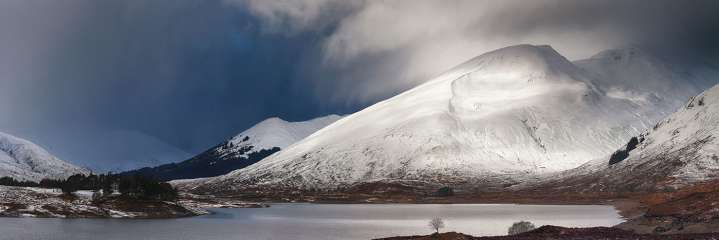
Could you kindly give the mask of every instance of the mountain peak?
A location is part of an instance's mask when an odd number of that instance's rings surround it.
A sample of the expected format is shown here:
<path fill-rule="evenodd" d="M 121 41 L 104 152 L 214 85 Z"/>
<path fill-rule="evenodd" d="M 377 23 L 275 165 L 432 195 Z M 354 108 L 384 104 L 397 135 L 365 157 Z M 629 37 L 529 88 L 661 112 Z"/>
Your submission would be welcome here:
<path fill-rule="evenodd" d="M 241 133 L 234 138 L 245 135 L 251 130 L 255 132 L 263 131 L 276 131 L 280 129 L 290 128 L 294 128 L 299 125 L 303 125 L 312 124 L 316 123 L 320 125 L 327 125 L 323 123 L 330 123 L 335 121 L 341 118 L 341 116 L 334 114 L 330 114 L 330 115 L 319 117 L 305 121 L 293 122 L 287 121 L 279 117 L 274 117 L 268 118 L 254 125 L 249 129 L 245 132 Z"/>
<path fill-rule="evenodd" d="M 335 115 L 329 115 L 305 121 L 297 122 L 288 122 L 278 117 L 274 117 L 266 119 L 246 130 L 229 140 L 228 144 L 237 146 L 252 145 L 256 148 L 263 149 L 270 149 L 274 147 L 284 148 L 297 141 L 311 134 L 325 126 L 341 118 L 341 116 Z"/>
<path fill-rule="evenodd" d="M 550 74 L 555 72 L 573 68 L 572 64 L 549 45 L 532 45 L 525 44 L 511 46 L 491 51 L 474 58 L 466 63 L 480 70 L 486 74 L 532 74 L 543 73 Z"/>
<path fill-rule="evenodd" d="M 579 69 L 569 61 L 549 46 L 517 45 L 500 49 L 483 54 L 469 61 L 466 65 L 471 65 L 471 70 L 453 81 L 452 86 L 451 112 L 486 115 L 498 111 L 505 111 L 511 109 L 510 105 L 518 104 L 525 107 L 533 104 L 547 102 L 537 97 L 545 99 L 559 97 L 575 102 L 580 101 L 591 93 L 591 88 L 587 80 L 579 73 Z"/>
<path fill-rule="evenodd" d="M 251 128 L 270 128 L 283 127 L 289 123 L 289 122 L 282 119 L 278 117 L 272 117 L 264 120 L 252 126 Z"/>

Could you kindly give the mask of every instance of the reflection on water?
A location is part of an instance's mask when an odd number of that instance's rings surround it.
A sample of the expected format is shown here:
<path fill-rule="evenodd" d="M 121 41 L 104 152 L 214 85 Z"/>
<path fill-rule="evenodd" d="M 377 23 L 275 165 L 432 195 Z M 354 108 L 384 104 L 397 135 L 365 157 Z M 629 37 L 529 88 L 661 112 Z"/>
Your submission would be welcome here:
<path fill-rule="evenodd" d="M 214 209 L 215 214 L 191 218 L 154 220 L 92 219 L 45 219 L 23 218 L 0 218 L 0 239 L 155 239 L 159 240 L 172 239 L 276 239 L 366 239 L 402 235 L 428 234 L 432 231 L 426 226 L 430 218 L 437 216 L 445 219 L 446 227 L 443 231 L 456 231 L 474 235 L 503 235 L 512 223 L 521 220 L 528 220 L 538 226 L 547 224 L 571 227 L 612 226 L 623 221 L 612 206 L 564 205 L 462 204 L 379 204 L 375 205 L 361 204 L 348 205 L 338 204 L 276 204 L 269 208 L 227 209 Z"/>

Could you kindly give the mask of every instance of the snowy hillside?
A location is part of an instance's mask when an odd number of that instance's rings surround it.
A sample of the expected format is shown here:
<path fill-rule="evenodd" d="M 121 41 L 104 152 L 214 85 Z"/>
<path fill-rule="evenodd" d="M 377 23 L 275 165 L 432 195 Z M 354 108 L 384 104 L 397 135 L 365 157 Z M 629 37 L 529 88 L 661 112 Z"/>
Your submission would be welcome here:
<path fill-rule="evenodd" d="M 701 94 L 690 99 L 688 103 L 682 108 L 643 133 L 631 138 L 624 146 L 610 155 L 590 162 L 576 169 L 569 170 L 552 177 L 547 185 L 560 185 L 564 188 L 581 185 L 584 190 L 597 191 L 609 190 L 614 191 L 640 191 L 671 190 L 686 184 L 719 178 L 719 116 L 719 84 Z"/>
<path fill-rule="evenodd" d="M 341 118 L 337 115 L 329 115 L 322 117 L 300 122 L 288 122 L 276 117 L 264 120 L 227 141 L 183 162 L 166 164 L 150 168 L 144 168 L 128 172 L 124 174 L 141 174 L 158 178 L 162 180 L 167 180 L 197 178 L 217 176 L 251 165 L 280 150 L 283 149 Z"/>
<path fill-rule="evenodd" d="M 256 151 L 263 149 L 271 149 L 277 147 L 283 149 L 306 137 L 320 129 L 342 118 L 337 115 L 330 115 L 313 119 L 307 121 L 295 122 L 289 122 L 276 117 L 267 119 L 244 131 L 226 142 L 227 143 L 215 150 L 223 157 L 237 154 L 239 156 L 246 156 L 251 152 L 243 151 L 242 149 L 250 148 Z"/>
<path fill-rule="evenodd" d="M 566 59 L 549 46 L 517 45 L 483 54 L 415 88 L 344 118 L 252 166 L 215 178 L 204 180 L 196 187 L 207 190 L 230 190 L 252 185 L 298 188 L 324 188 L 354 183 L 393 179 L 439 182 L 471 181 L 500 184 L 517 181 L 527 176 L 570 169 L 596 158 L 610 153 L 636 135 L 679 107 L 681 103 L 700 90 L 690 88 L 675 92 L 677 84 L 687 80 L 658 64 L 636 69 L 629 75 L 609 72 L 617 59 L 600 55 L 590 60 L 577 62 L 581 68 Z M 627 59 L 617 66 L 632 68 L 653 61 L 648 55 Z M 642 73 L 661 69 L 659 78 Z M 638 87 L 651 84 L 653 88 Z"/>
<path fill-rule="evenodd" d="M 63 161 L 52 155 L 42 148 L 29 141 L 4 133 L 0 132 L 0 177 L 12 177 L 18 180 L 25 180 L 38 181 L 44 178 L 58 179 L 65 178 L 73 174 L 80 173 L 90 173 L 86 170 Z"/>

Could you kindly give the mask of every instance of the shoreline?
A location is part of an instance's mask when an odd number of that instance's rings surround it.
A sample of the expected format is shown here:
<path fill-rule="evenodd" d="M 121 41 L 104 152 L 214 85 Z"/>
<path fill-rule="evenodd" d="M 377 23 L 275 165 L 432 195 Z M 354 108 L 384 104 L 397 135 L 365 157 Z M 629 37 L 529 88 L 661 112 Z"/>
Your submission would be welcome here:
<path fill-rule="evenodd" d="M 613 199 L 587 198 L 569 199 L 564 197 L 558 198 L 521 197 L 505 198 L 503 202 L 494 196 L 482 198 L 467 196 L 454 196 L 446 198 L 433 197 L 426 199 L 414 199 L 420 201 L 397 201 L 390 199 L 367 201 L 359 201 L 355 199 L 348 201 L 317 199 L 310 201 L 287 200 L 287 199 L 258 202 L 236 197 L 205 195 L 198 195 L 186 193 L 181 193 L 181 198 L 174 202 L 142 202 L 128 205 L 122 202 L 112 202 L 107 205 L 99 206 L 90 204 L 85 200 L 71 200 L 61 199 L 59 193 L 47 194 L 48 190 L 43 190 L 34 188 L 12 187 L 0 186 L 0 217 L 23 218 L 23 217 L 40 218 L 85 219 L 174 219 L 216 214 L 212 209 L 217 208 L 266 208 L 278 204 L 317 204 L 340 205 L 384 205 L 401 204 L 405 205 L 444 204 L 450 205 L 485 204 L 548 205 L 584 205 L 611 206 L 624 222 L 610 227 L 610 231 L 627 231 L 633 234 L 651 234 L 648 236 L 665 236 L 672 234 L 679 236 L 688 236 L 685 234 L 707 233 L 717 231 L 711 229 L 719 229 L 719 221 L 701 222 L 692 221 L 678 216 L 656 216 L 647 214 L 650 208 L 647 204 L 636 198 L 619 198 Z M 20 194 L 21 198 L 9 203 L 7 195 L 12 192 L 19 193 L 39 193 L 26 202 L 44 202 L 40 205 L 11 209 L 13 205 L 20 205 L 19 201 L 28 200 L 28 196 Z M 577 228 L 574 230 L 592 232 L 593 227 Z M 473 237 L 467 239 L 485 239 Z M 388 239 L 405 239 L 400 237 Z"/>
<path fill-rule="evenodd" d="M 175 201 L 143 200 L 129 200 L 118 197 L 110 197 L 97 200 L 93 200 L 91 195 L 84 191 L 75 192 L 71 195 L 66 195 L 56 189 L 51 189 L 28 187 L 0 186 L 0 217 L 14 217 L 76 219 L 167 219 L 191 217 L 209 214 L 208 208 L 218 208 L 267 207 L 263 204 L 242 202 L 209 203 L 190 199 L 179 199 Z"/>
<path fill-rule="evenodd" d="M 59 218 L 164 219 L 190 217 L 211 214 L 210 208 L 264 208 L 276 204 L 333 204 L 340 205 L 363 204 L 373 205 L 388 204 L 513 204 L 528 205 L 600 205 L 613 207 L 624 222 L 612 227 L 619 229 L 632 230 L 641 233 L 659 233 L 663 234 L 684 232 L 684 226 L 689 226 L 690 232 L 705 232 L 713 226 L 719 226 L 719 221 L 703 222 L 684 217 L 676 217 L 672 215 L 646 216 L 652 206 L 642 199 L 646 194 L 627 195 L 569 194 L 558 195 L 531 193 L 507 193 L 497 192 L 475 193 L 461 193 L 450 196 L 441 197 L 424 194 L 410 194 L 394 192 L 388 195 L 363 193 L 294 193 L 284 197 L 277 197 L 288 192 L 274 192 L 264 195 L 251 192 L 235 195 L 206 195 L 181 192 L 178 200 L 174 202 L 145 202 L 127 205 L 120 202 L 102 206 L 93 206 L 88 199 L 75 202 L 62 199 L 58 193 L 48 194 L 46 189 L 0 186 L 5 191 L 0 191 L 0 217 L 36 217 Z M 30 200 L 41 203 L 35 206 L 10 209 L 14 205 L 18 205 L 17 200 L 7 201 L 8 197 L 2 195 L 7 195 L 8 189 L 13 189 L 17 192 L 36 192 L 36 196 L 29 196 Z M 42 202 L 48 199 L 53 200 L 49 205 Z M 28 199 L 27 193 L 23 198 Z"/>
<path fill-rule="evenodd" d="M 593 205 L 612 206 L 623 219 L 628 219 L 631 215 L 623 214 L 628 211 L 625 206 L 630 205 L 635 206 L 636 202 L 626 199 L 590 201 L 564 201 L 535 199 L 530 201 L 449 201 L 419 201 L 415 202 L 407 201 L 309 201 L 287 201 L 279 200 L 258 202 L 242 200 L 242 198 L 206 195 L 200 195 L 181 193 L 182 197 L 175 202 L 142 202 L 138 205 L 153 204 L 171 205 L 184 208 L 188 212 L 174 212 L 174 214 L 148 215 L 136 214 L 140 212 L 133 214 L 102 214 L 117 211 L 111 208 L 98 208 L 99 212 L 87 212 L 75 214 L 60 214 L 56 212 L 39 210 L 34 213 L 23 209 L 9 209 L 3 206 L 20 204 L 15 202 L 0 201 L 0 217 L 25 217 L 48 218 L 64 218 L 69 219 L 90 218 L 125 219 L 167 219 L 191 217 L 212 214 L 211 208 L 266 208 L 276 204 L 305 204 L 360 205 L 410 204 L 414 205 L 433 204 L 506 204 L 529 205 Z M 67 205 L 83 208 L 96 207 L 87 201 L 75 202 L 64 200 Z M 44 201 L 48 199 L 58 200 L 60 194 L 51 194 L 52 196 L 44 195 L 34 196 L 35 200 Z M 7 189 L 34 191 L 38 189 L 18 187 L 5 187 L 4 192 L 14 192 Z M 33 209 L 43 209 L 47 210 L 47 206 L 52 206 L 52 201 L 48 204 L 42 204 L 41 208 L 34 207 Z M 627 202 L 631 204 L 623 204 Z"/>

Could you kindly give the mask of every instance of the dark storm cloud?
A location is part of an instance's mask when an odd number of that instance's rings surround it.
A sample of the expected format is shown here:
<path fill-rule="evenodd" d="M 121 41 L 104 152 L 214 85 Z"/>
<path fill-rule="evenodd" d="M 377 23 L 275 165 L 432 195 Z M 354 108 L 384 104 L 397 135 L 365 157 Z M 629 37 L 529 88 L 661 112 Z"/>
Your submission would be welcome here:
<path fill-rule="evenodd" d="M 267 117 L 278 116 L 291 120 L 301 120 L 329 113 L 349 113 L 411 87 L 463 61 L 489 50 L 520 43 L 549 44 L 570 59 L 584 58 L 605 49 L 638 44 L 674 58 L 717 61 L 719 1 L 582 1 L 546 0 L 527 1 L 425 0 L 365 1 L 326 0 L 135 0 L 113 1 L 79 0 L 52 1 L 44 0 L 6 0 L 0 5 L 0 129 L 40 143 L 67 160 L 92 166 L 107 165 L 112 162 L 151 162 L 159 158 L 181 158 L 209 147 Z"/>
<path fill-rule="evenodd" d="M 98 162 L 127 161 L 148 161 L 168 151 L 169 146 L 158 143 L 158 139 L 176 147 L 176 157 L 184 157 L 183 152 L 195 153 L 209 147 L 267 117 L 280 116 L 290 120 L 300 120 L 324 114 L 328 111 L 306 100 L 313 97 L 292 86 L 296 66 L 307 47 L 313 45 L 313 34 L 298 34 L 291 37 L 263 35 L 254 20 L 240 9 L 230 7 L 219 1 L 130 0 L 126 1 L 19 1 L 0 1 L 1 32 L 0 41 L 0 78 L 0 130 L 23 136 L 40 143 L 67 160 L 93 166 Z M 137 141 L 158 144 L 156 152 L 150 147 L 136 150 Z"/>
<path fill-rule="evenodd" d="M 401 89 L 413 86 L 450 67 L 481 53 L 509 45 L 525 43 L 551 45 L 570 59 L 581 59 L 605 49 L 637 45 L 673 55 L 682 53 L 696 59 L 716 56 L 719 1 L 590 1 L 586 0 L 486 1 L 469 0 L 439 1 L 428 0 L 358 1 L 325 0 L 319 1 L 283 1 L 233 0 L 240 5 L 246 7 L 275 32 L 316 31 L 323 28 L 308 23 L 336 20 L 336 26 L 323 41 L 322 59 L 315 61 L 323 63 L 313 75 L 321 89 L 320 96 L 347 102 L 373 102 Z M 333 17 L 319 15 L 325 8 L 335 8 L 344 3 L 352 12 Z"/>

